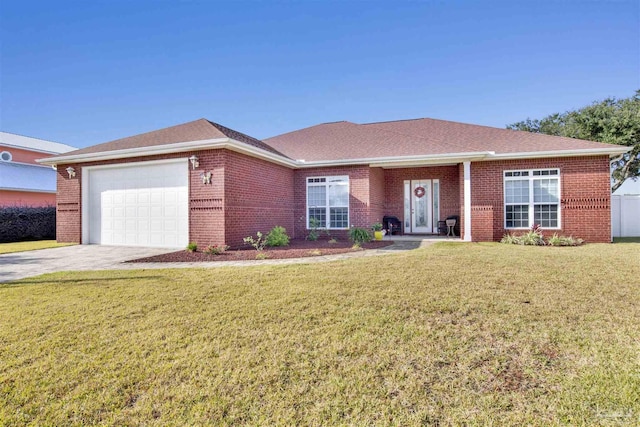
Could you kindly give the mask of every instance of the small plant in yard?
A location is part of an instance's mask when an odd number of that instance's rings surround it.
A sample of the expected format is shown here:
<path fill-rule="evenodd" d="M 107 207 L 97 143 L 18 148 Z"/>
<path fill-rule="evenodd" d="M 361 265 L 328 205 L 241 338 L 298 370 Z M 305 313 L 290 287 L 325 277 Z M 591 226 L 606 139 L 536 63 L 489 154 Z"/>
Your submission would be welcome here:
<path fill-rule="evenodd" d="M 266 245 L 266 241 L 263 237 L 262 233 L 258 231 L 256 234 L 256 238 L 254 240 L 253 236 L 249 236 L 244 238 L 243 241 L 245 244 L 250 245 L 255 249 L 258 251 L 262 251 Z"/>
<path fill-rule="evenodd" d="M 383 227 L 383 225 L 381 223 L 377 222 L 378 223 L 374 223 L 371 228 L 372 228 L 373 231 L 382 231 Z"/>
<path fill-rule="evenodd" d="M 219 255 L 225 252 L 229 249 L 229 246 L 225 245 L 210 245 L 205 249 L 205 253 L 207 253 L 213 255 Z"/>
<path fill-rule="evenodd" d="M 547 244 L 551 246 L 578 246 L 583 244 L 584 242 L 583 240 L 578 238 L 574 238 L 571 236 L 559 236 L 555 232 L 554 235 L 548 239 Z"/>
<path fill-rule="evenodd" d="M 520 236 L 509 234 L 505 234 L 501 240 L 500 243 L 511 244 L 541 246 L 547 245 L 552 246 L 578 246 L 584 243 L 582 239 L 564 236 L 560 236 L 556 233 L 551 237 L 546 240 L 544 239 L 540 225 L 535 224 L 528 232 Z"/>
<path fill-rule="evenodd" d="M 333 245 L 338 243 L 337 239 L 332 237 L 332 238 L 328 240 L 328 244 Z"/>
<path fill-rule="evenodd" d="M 260 252 L 256 254 L 256 260 L 264 260 L 268 258 L 269 258 L 269 256 L 268 254 L 263 252 Z"/>
<path fill-rule="evenodd" d="M 309 221 L 309 232 L 307 236 L 306 235 L 306 240 L 310 241 L 314 241 L 318 240 L 319 236 L 319 232 L 318 229 L 320 225 L 320 221 L 315 218 L 310 218 Z"/>
<path fill-rule="evenodd" d="M 197 243 L 195 242 L 191 242 L 187 245 L 186 250 L 188 252 L 196 252 L 198 247 Z"/>
<path fill-rule="evenodd" d="M 353 242 L 354 246 L 362 247 L 362 243 L 363 244 L 371 241 L 371 237 L 370 233 L 366 229 L 358 227 L 352 227 L 349 231 L 349 239 Z"/>
<path fill-rule="evenodd" d="M 319 256 L 323 254 L 322 253 L 319 249 L 316 249 L 309 251 L 309 255 L 315 256 Z"/>
<path fill-rule="evenodd" d="M 279 226 L 275 226 L 277 227 L 272 228 L 270 232 L 266 235 L 266 245 L 272 247 L 285 246 L 289 245 L 290 239 L 286 232 L 286 228 Z"/>

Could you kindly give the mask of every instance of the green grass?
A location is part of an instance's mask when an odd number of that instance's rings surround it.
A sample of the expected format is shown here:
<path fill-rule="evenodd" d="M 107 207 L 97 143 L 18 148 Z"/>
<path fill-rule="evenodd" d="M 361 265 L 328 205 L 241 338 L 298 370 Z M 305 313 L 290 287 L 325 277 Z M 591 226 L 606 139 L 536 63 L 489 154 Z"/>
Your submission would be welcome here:
<path fill-rule="evenodd" d="M 43 240 L 39 241 L 30 241 L 22 242 L 4 243 L 0 243 L 0 254 L 4 254 L 27 251 L 43 249 L 66 246 L 72 245 L 72 243 L 58 243 L 54 240 Z"/>
<path fill-rule="evenodd" d="M 640 244 L 590 245 L 575 248 L 529 247 L 494 244 L 440 243 L 428 248 L 389 256 L 360 258 L 336 263 L 242 268 L 58 273 L 20 281 L 0 287 L 0 424 L 15 425 L 546 425 L 637 425 L 640 413 Z"/>

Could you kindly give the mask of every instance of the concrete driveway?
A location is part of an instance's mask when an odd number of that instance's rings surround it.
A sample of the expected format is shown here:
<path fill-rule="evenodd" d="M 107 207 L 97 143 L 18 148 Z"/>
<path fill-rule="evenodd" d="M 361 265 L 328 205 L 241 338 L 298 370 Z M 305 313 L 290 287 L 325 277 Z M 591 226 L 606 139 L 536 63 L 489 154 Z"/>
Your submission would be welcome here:
<path fill-rule="evenodd" d="M 114 269 L 121 268 L 124 261 L 172 252 L 180 249 L 130 247 L 93 245 L 78 245 L 13 253 L 0 255 L 0 283 L 48 273 L 63 271 L 92 270 Z"/>

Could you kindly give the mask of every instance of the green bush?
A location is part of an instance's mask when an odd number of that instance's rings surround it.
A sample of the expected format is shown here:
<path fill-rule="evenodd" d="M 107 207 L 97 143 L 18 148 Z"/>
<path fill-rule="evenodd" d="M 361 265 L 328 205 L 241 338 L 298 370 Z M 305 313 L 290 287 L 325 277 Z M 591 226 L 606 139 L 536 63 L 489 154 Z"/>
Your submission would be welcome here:
<path fill-rule="evenodd" d="M 56 206 L 37 207 L 23 206 L 9 206 L 7 207 L 0 207 L 0 243 L 4 243 L 37 240 L 48 240 L 56 238 Z"/>
<path fill-rule="evenodd" d="M 364 243 L 370 242 L 372 238 L 368 230 L 362 228 L 356 227 L 352 227 L 349 231 L 349 238 L 355 246 L 360 246 Z"/>
<path fill-rule="evenodd" d="M 272 247 L 285 246 L 289 245 L 290 239 L 286 232 L 286 228 L 279 226 L 275 226 L 277 227 L 272 228 L 270 232 L 266 235 L 266 245 Z"/>
<path fill-rule="evenodd" d="M 319 232 L 318 230 L 320 223 L 316 218 L 310 218 L 309 221 L 309 232 L 307 236 L 306 235 L 306 240 L 313 241 L 314 241 L 318 240 L 319 236 Z"/>
<path fill-rule="evenodd" d="M 578 238 L 574 238 L 571 236 L 565 237 L 567 236 L 559 236 L 555 232 L 554 235 L 548 239 L 547 244 L 553 246 L 578 246 L 583 244 L 584 242 L 583 240 Z"/>
<path fill-rule="evenodd" d="M 198 247 L 197 243 L 195 242 L 191 242 L 187 245 L 186 250 L 189 252 L 196 252 Z"/>

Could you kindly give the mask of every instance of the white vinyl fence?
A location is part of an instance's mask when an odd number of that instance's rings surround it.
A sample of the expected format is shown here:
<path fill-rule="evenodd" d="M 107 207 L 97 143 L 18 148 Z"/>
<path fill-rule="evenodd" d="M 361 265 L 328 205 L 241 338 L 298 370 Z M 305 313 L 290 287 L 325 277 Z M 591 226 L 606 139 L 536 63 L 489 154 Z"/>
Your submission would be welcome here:
<path fill-rule="evenodd" d="M 640 196 L 612 195 L 611 199 L 612 229 L 612 233 L 613 237 L 635 237 L 640 236 Z"/>

